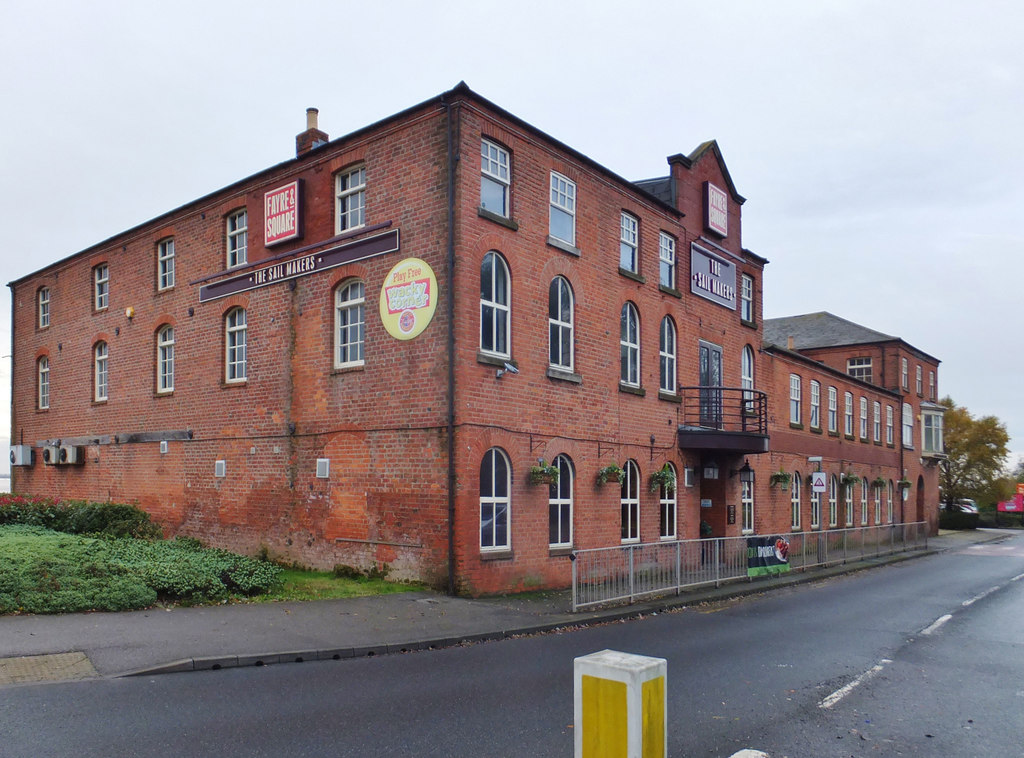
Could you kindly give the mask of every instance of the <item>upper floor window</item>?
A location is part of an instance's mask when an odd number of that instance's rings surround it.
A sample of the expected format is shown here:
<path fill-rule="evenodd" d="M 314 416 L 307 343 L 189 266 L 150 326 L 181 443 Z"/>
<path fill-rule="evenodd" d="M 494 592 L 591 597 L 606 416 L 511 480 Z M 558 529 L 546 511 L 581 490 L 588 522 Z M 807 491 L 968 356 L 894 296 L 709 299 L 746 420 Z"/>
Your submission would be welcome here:
<path fill-rule="evenodd" d="M 636 463 L 632 460 L 628 460 L 624 466 L 624 475 L 620 490 L 621 530 L 621 542 L 639 542 L 640 538 L 639 525 L 639 471 Z"/>
<path fill-rule="evenodd" d="M 228 268 L 239 266 L 247 263 L 247 209 L 241 209 L 232 213 L 227 217 L 226 224 L 227 246 L 227 264 Z"/>
<path fill-rule="evenodd" d="M 872 359 L 869 357 L 858 357 L 848 359 L 847 364 L 847 371 L 850 376 L 868 382 L 872 382 Z"/>
<path fill-rule="evenodd" d="M 921 365 L 916 365 L 916 392 L 919 396 L 923 395 L 923 370 Z"/>
<path fill-rule="evenodd" d="M 38 328 L 47 328 L 50 324 L 50 289 L 47 287 L 41 287 L 38 291 L 37 297 L 38 317 Z"/>
<path fill-rule="evenodd" d="M 868 402 L 866 397 L 861 396 L 860 401 L 859 433 L 859 437 L 863 440 L 868 439 Z"/>
<path fill-rule="evenodd" d="M 838 392 L 836 387 L 830 386 L 828 389 L 828 431 L 834 433 L 838 433 Z"/>
<path fill-rule="evenodd" d="M 902 407 L 902 443 L 904 447 L 913 448 L 913 408 L 910 404 L 906 403 Z"/>
<path fill-rule="evenodd" d="M 929 371 L 929 399 L 934 402 L 936 399 L 936 384 L 935 371 L 931 370 L 933 371 Z"/>
<path fill-rule="evenodd" d="M 483 209 L 500 216 L 507 218 L 509 214 L 510 168 L 509 152 L 497 144 L 486 139 L 481 140 L 481 182 L 480 205 Z"/>
<path fill-rule="evenodd" d="M 175 247 L 173 238 L 169 238 L 159 242 L 157 246 L 157 286 L 160 291 L 169 289 L 175 287 Z"/>
<path fill-rule="evenodd" d="M 901 357 L 901 387 L 905 390 L 909 390 L 909 372 L 908 359 L 905 357 Z"/>
<path fill-rule="evenodd" d="M 677 289 L 676 238 L 662 231 L 659 236 L 659 284 L 667 288 Z"/>
<path fill-rule="evenodd" d="M 754 288 L 754 281 L 750 275 L 742 274 L 740 284 L 740 310 L 741 320 L 752 323 L 754 322 L 753 294 Z"/>
<path fill-rule="evenodd" d="M 886 442 L 889 446 L 894 444 L 894 413 L 892 405 L 886 405 Z"/>
<path fill-rule="evenodd" d="M 361 227 L 365 225 L 365 209 L 366 171 L 365 166 L 359 166 L 337 174 L 335 179 L 336 187 L 336 206 L 335 210 L 336 224 L 336 233 L 340 234 L 345 231 Z"/>
<path fill-rule="evenodd" d="M 44 356 L 37 361 L 37 407 L 41 410 L 49 409 L 50 397 L 50 370 L 48 357 Z"/>
<path fill-rule="evenodd" d="M 844 395 L 844 435 L 853 437 L 853 428 L 854 406 L 852 393 L 846 392 Z"/>
<path fill-rule="evenodd" d="M 364 365 L 365 314 L 365 294 L 363 281 L 355 280 L 346 283 L 335 291 L 335 368 Z"/>
<path fill-rule="evenodd" d="M 754 378 L 754 353 L 753 348 L 749 345 L 745 345 L 741 352 L 741 388 L 747 391 L 743 392 L 743 398 L 745 402 L 744 410 L 750 412 L 754 411 L 753 402 L 753 390 L 755 385 Z"/>
<path fill-rule="evenodd" d="M 572 290 L 567 280 L 558 275 L 552 281 L 549 287 L 549 366 L 572 372 L 574 365 L 574 302 Z"/>
<path fill-rule="evenodd" d="M 820 383 L 813 379 L 810 384 L 810 413 L 809 424 L 811 428 L 820 429 Z"/>
<path fill-rule="evenodd" d="M 560 174 L 552 172 L 550 178 L 550 193 L 549 232 L 552 237 L 575 246 L 576 184 Z"/>
<path fill-rule="evenodd" d="M 565 455 L 560 455 L 555 458 L 552 465 L 559 470 L 558 481 L 549 485 L 549 547 L 567 547 L 572 545 L 572 528 L 574 481 L 574 472 L 571 460 Z"/>
<path fill-rule="evenodd" d="M 639 320 L 637 310 L 632 303 L 627 302 L 622 308 L 620 318 L 620 382 L 629 386 L 640 387 L 639 367 L 640 363 L 640 347 Z"/>
<path fill-rule="evenodd" d="M 171 393 L 174 388 L 174 367 L 175 357 L 174 353 L 175 341 L 174 327 L 167 325 L 159 330 L 157 336 L 157 393 Z"/>
<path fill-rule="evenodd" d="M 660 378 L 659 389 L 665 392 L 675 394 L 677 386 L 676 358 L 677 354 L 677 334 L 675 324 L 670 316 L 665 316 L 661 322 L 659 342 L 659 372 Z"/>
<path fill-rule="evenodd" d="M 225 371 L 225 380 L 229 383 L 244 382 L 247 378 L 247 318 L 245 309 L 237 307 L 229 312 L 225 319 L 226 338 Z"/>
<path fill-rule="evenodd" d="M 627 271 L 638 273 L 638 220 L 630 214 L 623 212 L 620 216 L 620 252 L 619 267 Z"/>
<path fill-rule="evenodd" d="M 491 448 L 484 456 L 480 469 L 480 547 L 482 551 L 506 549 L 510 548 L 510 500 L 511 468 L 504 452 L 498 448 Z"/>
<path fill-rule="evenodd" d="M 480 347 L 481 351 L 503 357 L 510 357 L 510 285 L 508 268 L 503 258 L 494 251 L 490 251 L 484 257 L 481 269 L 481 296 Z"/>
<path fill-rule="evenodd" d="M 873 404 L 873 441 L 877 443 L 881 441 L 881 403 L 876 401 Z"/>
<path fill-rule="evenodd" d="M 790 423 L 795 424 L 801 424 L 801 376 L 794 374 L 790 374 Z"/>
<path fill-rule="evenodd" d="M 941 412 L 936 412 L 924 411 L 922 414 L 922 451 L 928 453 L 941 453 L 944 451 L 943 440 L 943 416 Z"/>
<path fill-rule="evenodd" d="M 108 347 L 106 342 L 101 341 L 96 344 L 94 348 L 94 400 L 97 402 L 105 402 L 108 398 Z"/>
<path fill-rule="evenodd" d="M 93 269 L 94 291 L 94 309 L 99 310 L 106 309 L 109 304 L 109 269 L 107 264 L 104 263 L 97 266 Z"/>

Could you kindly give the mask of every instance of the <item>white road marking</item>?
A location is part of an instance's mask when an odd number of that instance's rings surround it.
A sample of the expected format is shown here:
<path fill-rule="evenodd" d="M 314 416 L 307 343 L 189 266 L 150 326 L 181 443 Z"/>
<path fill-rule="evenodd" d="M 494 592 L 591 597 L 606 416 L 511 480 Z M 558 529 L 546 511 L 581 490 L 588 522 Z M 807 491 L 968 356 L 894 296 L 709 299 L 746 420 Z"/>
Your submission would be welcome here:
<path fill-rule="evenodd" d="M 882 659 L 879 664 L 871 668 L 843 687 L 834 692 L 819 703 L 818 707 L 822 709 L 830 709 L 861 684 L 882 671 L 886 665 L 892 663 L 891 659 Z"/>
<path fill-rule="evenodd" d="M 947 614 L 942 616 L 930 625 L 921 631 L 920 634 L 926 636 L 931 634 L 938 629 L 952 618 L 952 614 Z"/>
<path fill-rule="evenodd" d="M 990 588 L 982 593 L 969 600 L 963 602 L 962 605 L 963 607 L 967 607 L 989 595 L 990 594 L 999 590 L 1001 586 L 995 586 Z"/>

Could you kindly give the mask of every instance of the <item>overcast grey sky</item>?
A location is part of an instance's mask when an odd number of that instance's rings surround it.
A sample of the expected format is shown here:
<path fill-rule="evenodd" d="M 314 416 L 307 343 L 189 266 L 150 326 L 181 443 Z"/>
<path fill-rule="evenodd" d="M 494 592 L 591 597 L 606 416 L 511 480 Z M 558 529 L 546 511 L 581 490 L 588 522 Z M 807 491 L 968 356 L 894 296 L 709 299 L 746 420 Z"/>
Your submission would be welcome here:
<path fill-rule="evenodd" d="M 977 415 L 995 414 L 1008 426 L 1016 454 L 1024 453 L 1022 373 L 1024 154 L 1024 5 L 1018 1 L 884 0 L 589 2 L 395 2 L 130 1 L 16 3 L 6 0 L 0 18 L 3 118 L 0 122 L 0 275 L 6 283 L 162 213 L 294 155 L 294 135 L 305 128 L 305 108 L 319 107 L 321 128 L 335 138 L 452 88 L 461 79 L 480 94 L 623 176 L 637 180 L 668 174 L 665 158 L 717 138 L 739 192 L 748 199 L 743 211 L 743 244 L 771 261 L 765 275 L 765 317 L 827 311 L 905 340 L 941 360 L 938 389 Z M 0 352 L 9 354 L 10 308 L 0 304 Z M 8 429 L 7 402 L 0 404 L 0 429 Z M 2 360 L 0 377 L 6 385 L 10 361 Z"/>

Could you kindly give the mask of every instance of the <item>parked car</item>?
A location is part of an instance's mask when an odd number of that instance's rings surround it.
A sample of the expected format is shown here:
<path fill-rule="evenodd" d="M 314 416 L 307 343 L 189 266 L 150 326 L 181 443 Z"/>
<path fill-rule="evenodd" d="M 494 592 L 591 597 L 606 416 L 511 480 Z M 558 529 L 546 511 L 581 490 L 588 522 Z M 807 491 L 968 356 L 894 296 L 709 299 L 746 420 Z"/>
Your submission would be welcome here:
<path fill-rule="evenodd" d="M 979 511 L 977 504 L 973 499 L 965 498 L 965 499 L 956 500 L 955 507 L 964 513 L 978 513 Z"/>

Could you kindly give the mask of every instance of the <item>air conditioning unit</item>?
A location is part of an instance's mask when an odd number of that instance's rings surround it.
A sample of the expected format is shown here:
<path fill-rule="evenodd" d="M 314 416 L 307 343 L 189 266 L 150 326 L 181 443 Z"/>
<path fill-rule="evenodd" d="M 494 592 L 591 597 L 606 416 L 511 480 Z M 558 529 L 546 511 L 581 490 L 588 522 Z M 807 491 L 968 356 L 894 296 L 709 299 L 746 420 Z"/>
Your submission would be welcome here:
<path fill-rule="evenodd" d="M 60 445 L 59 452 L 58 463 L 62 465 L 79 465 L 84 464 L 85 460 L 84 453 L 84 449 L 82 446 L 68 445 Z"/>
<path fill-rule="evenodd" d="M 11 446 L 10 453 L 10 462 L 12 466 L 32 466 L 34 461 L 34 452 L 31 445 L 20 444 Z"/>
<path fill-rule="evenodd" d="M 49 465 L 57 465 L 59 461 L 60 446 L 55 445 L 47 445 L 42 448 L 42 456 L 44 464 Z"/>

